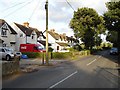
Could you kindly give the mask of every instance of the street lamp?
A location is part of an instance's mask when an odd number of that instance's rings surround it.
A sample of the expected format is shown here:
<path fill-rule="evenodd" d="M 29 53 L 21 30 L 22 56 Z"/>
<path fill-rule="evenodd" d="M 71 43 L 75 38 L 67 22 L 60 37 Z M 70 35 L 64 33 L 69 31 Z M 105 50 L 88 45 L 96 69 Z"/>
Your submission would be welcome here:
<path fill-rule="evenodd" d="M 45 8 L 46 10 L 46 64 L 49 65 L 48 54 L 48 0 L 46 0 Z"/>

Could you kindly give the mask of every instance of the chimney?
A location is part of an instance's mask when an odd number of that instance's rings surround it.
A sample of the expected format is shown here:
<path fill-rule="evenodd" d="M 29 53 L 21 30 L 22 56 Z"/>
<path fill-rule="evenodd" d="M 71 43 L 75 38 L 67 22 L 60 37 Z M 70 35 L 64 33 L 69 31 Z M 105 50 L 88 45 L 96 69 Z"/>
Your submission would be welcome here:
<path fill-rule="evenodd" d="M 29 23 L 28 22 L 24 22 L 23 24 L 24 26 L 29 27 Z"/>
<path fill-rule="evenodd" d="M 55 33 L 55 30 L 53 29 L 51 29 L 51 32 Z"/>
<path fill-rule="evenodd" d="M 63 33 L 63 36 L 66 36 L 66 33 Z"/>

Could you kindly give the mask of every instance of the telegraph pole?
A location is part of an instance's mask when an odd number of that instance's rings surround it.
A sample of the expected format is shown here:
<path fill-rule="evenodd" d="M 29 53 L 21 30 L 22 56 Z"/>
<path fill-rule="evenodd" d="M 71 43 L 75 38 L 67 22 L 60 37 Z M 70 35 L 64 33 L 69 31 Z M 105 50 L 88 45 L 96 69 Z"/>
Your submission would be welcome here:
<path fill-rule="evenodd" d="M 46 64 L 49 65 L 48 54 L 48 0 L 46 0 L 45 8 L 46 10 Z"/>

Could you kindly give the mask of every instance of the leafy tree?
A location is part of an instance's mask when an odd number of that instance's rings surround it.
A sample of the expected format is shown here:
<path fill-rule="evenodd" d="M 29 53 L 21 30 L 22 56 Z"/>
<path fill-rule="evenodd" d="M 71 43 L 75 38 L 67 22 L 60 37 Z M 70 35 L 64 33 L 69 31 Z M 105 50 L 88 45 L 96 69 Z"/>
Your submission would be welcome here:
<path fill-rule="evenodd" d="M 116 2 L 114 2 L 110 1 L 112 2 L 107 2 L 106 5 L 108 9 L 109 10 L 105 13 L 104 14 L 105 25 L 108 30 L 111 31 L 116 31 L 118 33 L 118 37 L 120 37 L 120 1 Z M 114 42 L 113 42 L 113 40 L 113 39 L 115 32 L 110 32 L 108 36 L 108 39 L 110 42 L 111 40 L 113 43 L 116 43 L 116 41 Z M 117 44 L 119 48 L 120 46 L 120 38 L 117 38 L 117 39 Z"/>
<path fill-rule="evenodd" d="M 83 8 L 79 8 L 76 12 L 75 10 L 74 15 L 70 22 L 70 27 L 73 29 L 75 37 L 80 38 L 81 38 L 81 39 L 84 43 L 86 48 L 88 49 L 90 48 L 91 50 L 92 46 L 94 46 L 96 44 L 95 41 L 95 37 L 96 37 L 100 34 L 101 34 L 105 31 L 104 26 L 104 22 L 103 17 L 98 15 L 98 14 L 94 9 L 85 7 Z"/>
<path fill-rule="evenodd" d="M 116 47 L 117 47 L 117 45 L 118 41 L 117 43 L 118 33 L 115 31 L 109 31 L 107 36 L 106 39 L 106 40 L 111 42 L 112 44 L 113 42 L 113 46 Z"/>
<path fill-rule="evenodd" d="M 100 46 L 102 42 L 102 38 L 101 40 L 100 36 L 97 36 L 95 39 L 95 44 L 96 46 Z"/>

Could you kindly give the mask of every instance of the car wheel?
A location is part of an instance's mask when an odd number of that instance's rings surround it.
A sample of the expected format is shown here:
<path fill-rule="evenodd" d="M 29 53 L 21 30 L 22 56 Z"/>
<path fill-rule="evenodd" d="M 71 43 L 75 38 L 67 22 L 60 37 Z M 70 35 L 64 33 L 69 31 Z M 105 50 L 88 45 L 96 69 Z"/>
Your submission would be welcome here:
<path fill-rule="evenodd" d="M 7 55 L 6 58 L 7 61 L 11 61 L 9 60 L 11 59 L 9 55 Z"/>

